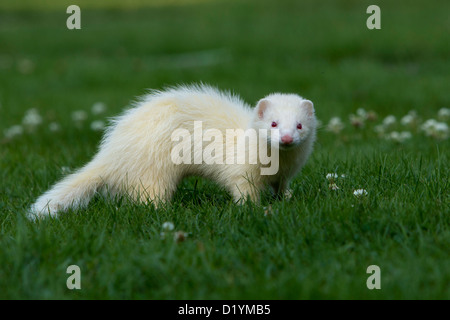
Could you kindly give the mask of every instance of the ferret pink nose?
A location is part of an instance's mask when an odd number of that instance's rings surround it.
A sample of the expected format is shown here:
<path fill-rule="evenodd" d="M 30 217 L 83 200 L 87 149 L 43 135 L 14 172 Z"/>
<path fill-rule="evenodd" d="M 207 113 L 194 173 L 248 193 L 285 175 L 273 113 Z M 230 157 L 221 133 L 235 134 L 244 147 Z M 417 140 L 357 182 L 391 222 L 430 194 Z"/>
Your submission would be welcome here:
<path fill-rule="evenodd" d="M 285 134 L 287 135 L 282 136 L 281 138 L 281 142 L 284 144 L 291 144 L 293 141 L 293 137 L 289 135 Z"/>

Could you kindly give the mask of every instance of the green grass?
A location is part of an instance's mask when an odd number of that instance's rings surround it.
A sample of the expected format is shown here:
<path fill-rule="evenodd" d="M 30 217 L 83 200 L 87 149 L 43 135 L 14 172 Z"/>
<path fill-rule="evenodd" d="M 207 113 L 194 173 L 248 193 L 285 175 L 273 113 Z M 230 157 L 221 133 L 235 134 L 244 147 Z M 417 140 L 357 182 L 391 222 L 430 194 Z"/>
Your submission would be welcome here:
<path fill-rule="evenodd" d="M 28 7 L 4 0 L 0 6 L 0 265 L 0 299 L 407 299 L 450 299 L 449 139 L 436 140 L 415 129 L 406 129 L 398 124 L 395 130 L 410 130 L 414 136 L 400 145 L 377 136 L 373 129 L 389 113 L 399 119 L 413 108 L 423 120 L 436 117 L 439 108 L 450 107 L 449 1 L 425 1 L 378 1 L 382 14 L 382 30 L 370 31 L 366 27 L 368 1 L 235 1 L 230 3 L 211 1 L 182 1 L 183 5 L 155 5 L 118 8 L 119 4 L 90 7 L 82 1 L 82 30 L 68 31 L 66 25 L 65 2 L 48 1 Z M 77 168 L 87 162 L 95 153 L 102 134 L 88 128 L 91 121 L 117 115 L 129 102 L 149 88 L 202 81 L 237 93 L 251 104 L 272 91 L 295 92 L 314 101 L 318 118 L 324 122 L 311 160 L 293 183 L 294 198 L 272 202 L 271 214 L 265 215 L 267 203 L 236 206 L 225 191 L 207 180 L 191 178 L 182 183 L 172 203 L 158 210 L 121 199 L 113 201 L 97 198 L 86 209 L 68 212 L 57 219 L 29 222 L 25 217 L 26 208 L 48 187 L 62 177 L 61 167 Z M 44 120 L 35 130 L 10 139 L 3 137 L 3 130 L 20 123 L 27 109 L 37 108 Z M 379 119 L 358 130 L 350 126 L 347 116 L 360 108 L 377 112 Z M 73 263 L 81 267 L 81 290 L 66 289 L 66 268 Z M 367 266 L 378 265 L 381 269 L 381 290 L 367 290 Z M 187 240 L 176 244 L 170 231 L 161 239 L 162 223 L 172 221 L 176 229 L 189 233 Z M 338 136 L 324 129 L 332 116 L 340 116 L 347 126 Z M 80 128 L 72 122 L 71 111 L 87 110 L 89 117 Z M 331 172 L 347 175 L 337 180 L 338 191 L 329 190 L 325 175 Z M 109 106 L 105 115 L 90 115 L 91 105 L 99 100 Z M 357 200 L 352 191 L 363 187 L 369 195 Z M 47 128 L 50 122 L 59 122 L 61 130 L 54 133 Z"/>

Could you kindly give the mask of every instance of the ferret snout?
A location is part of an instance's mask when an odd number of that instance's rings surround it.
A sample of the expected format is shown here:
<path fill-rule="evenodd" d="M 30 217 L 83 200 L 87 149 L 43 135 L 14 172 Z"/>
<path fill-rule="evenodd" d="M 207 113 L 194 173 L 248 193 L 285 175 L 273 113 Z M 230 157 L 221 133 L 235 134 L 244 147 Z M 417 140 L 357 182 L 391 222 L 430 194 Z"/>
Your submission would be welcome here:
<path fill-rule="evenodd" d="M 293 141 L 293 137 L 287 134 L 281 137 L 281 142 L 286 145 L 288 145 L 292 143 Z"/>

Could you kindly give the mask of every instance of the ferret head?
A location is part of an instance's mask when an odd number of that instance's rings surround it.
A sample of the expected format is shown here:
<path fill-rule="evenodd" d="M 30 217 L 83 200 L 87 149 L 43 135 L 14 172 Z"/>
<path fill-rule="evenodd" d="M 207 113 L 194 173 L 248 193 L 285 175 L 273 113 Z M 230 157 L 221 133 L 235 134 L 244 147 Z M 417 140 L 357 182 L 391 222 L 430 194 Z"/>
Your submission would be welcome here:
<path fill-rule="evenodd" d="M 269 138 L 270 141 L 278 140 L 280 149 L 285 150 L 297 147 L 309 138 L 315 136 L 316 122 L 314 106 L 312 102 L 304 99 L 295 94 L 272 94 L 259 101 L 256 107 L 252 127 L 256 129 L 266 129 L 269 131 L 273 129 L 277 130 Z"/>

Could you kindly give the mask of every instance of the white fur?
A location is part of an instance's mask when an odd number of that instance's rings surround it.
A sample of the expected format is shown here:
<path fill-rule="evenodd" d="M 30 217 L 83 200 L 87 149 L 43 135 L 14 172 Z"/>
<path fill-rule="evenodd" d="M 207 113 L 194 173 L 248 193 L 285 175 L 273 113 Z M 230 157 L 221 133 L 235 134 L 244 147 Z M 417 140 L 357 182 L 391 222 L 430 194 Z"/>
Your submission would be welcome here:
<path fill-rule="evenodd" d="M 293 94 L 272 94 L 261 100 L 254 110 L 235 95 L 221 92 L 209 86 L 182 86 L 163 91 L 155 91 L 147 95 L 131 109 L 115 119 L 104 135 L 99 151 L 87 165 L 63 179 L 37 199 L 30 209 L 29 216 L 33 218 L 50 215 L 55 217 L 58 212 L 73 208 L 85 207 L 96 192 L 107 190 L 108 195 L 127 194 L 137 201 L 160 203 L 170 200 L 180 181 L 186 176 L 197 175 L 209 178 L 228 189 L 237 201 L 247 197 L 257 202 L 259 193 L 266 185 L 270 185 L 279 193 L 288 192 L 289 182 L 305 163 L 311 153 L 315 138 L 316 122 L 311 102 Z M 171 160 L 171 151 L 174 144 L 171 140 L 171 135 L 176 129 L 183 128 L 193 132 L 193 121 L 203 121 L 203 129 L 218 129 L 225 134 L 226 129 L 272 129 L 271 123 L 276 120 L 281 136 L 286 134 L 292 135 L 294 142 L 288 148 L 280 147 L 280 169 L 277 174 L 270 176 L 260 176 L 261 164 L 184 164 L 176 165 Z M 296 127 L 300 121 L 303 127 L 300 131 Z"/>

